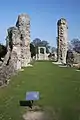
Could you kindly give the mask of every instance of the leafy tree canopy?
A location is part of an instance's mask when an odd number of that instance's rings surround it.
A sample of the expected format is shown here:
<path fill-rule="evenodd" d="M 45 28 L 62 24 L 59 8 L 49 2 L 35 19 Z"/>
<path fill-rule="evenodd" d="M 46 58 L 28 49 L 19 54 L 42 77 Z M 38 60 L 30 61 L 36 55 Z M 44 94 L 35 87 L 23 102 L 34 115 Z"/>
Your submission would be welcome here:
<path fill-rule="evenodd" d="M 0 61 L 2 57 L 4 57 L 7 52 L 7 50 L 6 46 L 5 46 L 1 44 L 0 45 Z"/>
<path fill-rule="evenodd" d="M 34 41 L 30 43 L 33 44 L 35 46 L 36 52 L 37 54 L 38 52 L 38 47 L 46 47 L 46 52 L 49 53 L 49 51 L 50 47 L 48 42 L 44 40 L 38 39 L 40 38 L 36 38 L 33 40 Z M 42 52 L 43 54 L 43 49 Z"/>
<path fill-rule="evenodd" d="M 35 56 L 36 54 L 35 48 L 33 44 L 31 43 L 30 42 L 30 47 L 31 57 Z"/>
<path fill-rule="evenodd" d="M 73 45 L 73 50 L 79 53 L 80 53 L 80 40 L 76 38 L 75 38 L 71 41 L 72 47 Z"/>

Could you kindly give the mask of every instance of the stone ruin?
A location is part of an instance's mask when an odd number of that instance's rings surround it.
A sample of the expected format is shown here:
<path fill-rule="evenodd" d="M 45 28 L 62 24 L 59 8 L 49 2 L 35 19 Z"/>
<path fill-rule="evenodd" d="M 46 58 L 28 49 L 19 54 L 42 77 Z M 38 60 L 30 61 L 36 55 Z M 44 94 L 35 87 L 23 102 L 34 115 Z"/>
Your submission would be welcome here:
<path fill-rule="evenodd" d="M 74 67 L 80 70 L 80 53 L 78 53 L 74 51 L 73 52 L 74 58 L 74 62 L 73 67 Z"/>
<path fill-rule="evenodd" d="M 80 54 L 75 52 L 76 51 L 72 51 L 74 57 L 72 61 L 70 57 L 70 60 L 68 57 L 68 61 L 66 57 L 67 57 L 67 52 L 69 51 L 68 36 L 68 27 L 66 19 L 62 18 L 59 20 L 58 19 L 57 26 L 57 31 L 58 35 L 57 40 L 57 63 L 60 64 L 67 64 L 67 66 L 69 62 L 70 66 L 74 67 L 77 66 L 75 67 L 80 69 Z"/>
<path fill-rule="evenodd" d="M 38 47 L 38 54 L 36 54 L 36 60 L 49 60 L 48 55 L 46 52 L 46 47 Z M 44 53 L 41 53 L 41 49 L 45 50 L 44 51 Z"/>
<path fill-rule="evenodd" d="M 0 67 L 0 86 L 8 82 L 7 81 L 7 80 L 18 71 L 21 70 L 22 67 L 26 67 L 28 64 L 28 62 L 29 64 L 31 59 L 30 46 L 30 20 L 29 16 L 25 14 L 22 14 L 18 16 L 18 19 L 16 23 L 16 26 L 12 27 L 11 26 L 8 30 L 8 34 L 6 42 L 7 49 L 7 53 L 4 58 L 4 60 Z"/>
<path fill-rule="evenodd" d="M 66 64 L 66 58 L 68 47 L 68 32 L 67 31 L 68 27 L 66 19 L 62 18 L 59 20 L 58 19 L 57 26 L 58 30 L 57 28 L 58 31 L 56 32 L 58 33 L 57 42 L 57 61 L 60 63 Z"/>
<path fill-rule="evenodd" d="M 14 27 L 10 27 L 7 31 L 8 31 L 7 40 L 6 38 L 7 54 L 5 56 L 3 61 L 1 65 L 0 66 L 0 86 L 1 86 L 7 83 L 11 76 L 15 74 L 16 74 L 16 72 L 20 71 L 22 67 L 27 67 L 31 60 L 30 45 L 30 20 L 29 16 L 25 14 L 22 14 L 18 16 L 18 19 L 15 26 Z M 68 27 L 66 19 L 62 18 L 59 20 L 58 20 L 57 24 L 58 32 L 57 30 L 58 35 L 57 40 L 57 59 L 58 63 L 61 63 L 66 64 L 66 58 L 68 47 L 68 30 L 67 32 Z M 38 50 L 39 54 L 36 56 L 36 60 L 49 60 L 48 55 L 46 53 L 46 48 L 40 47 Z M 77 55 L 77 57 L 76 58 L 75 56 L 75 61 L 79 61 L 80 63 L 80 55 Z M 41 54 L 40 51 L 41 48 L 45 49 L 44 50 L 44 54 Z M 76 53 L 75 55 L 76 56 Z M 80 67 L 80 64 L 79 65 Z"/>

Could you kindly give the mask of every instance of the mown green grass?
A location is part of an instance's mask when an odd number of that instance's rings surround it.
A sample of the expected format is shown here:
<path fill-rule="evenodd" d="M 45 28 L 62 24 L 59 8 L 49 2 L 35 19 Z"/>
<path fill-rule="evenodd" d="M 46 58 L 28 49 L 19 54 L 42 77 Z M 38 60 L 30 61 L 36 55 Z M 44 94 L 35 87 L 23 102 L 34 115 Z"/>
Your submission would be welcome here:
<path fill-rule="evenodd" d="M 8 119 L 15 120 L 23 120 L 22 117 L 23 113 L 25 112 L 26 108 L 19 105 L 19 101 L 21 100 L 25 100 L 25 95 L 27 91 L 32 91 L 36 90 L 40 92 L 40 100 L 35 104 L 39 104 L 43 106 L 51 107 L 53 110 L 58 109 L 60 110 L 60 113 L 59 120 L 79 120 L 80 118 L 80 72 L 76 72 L 74 69 L 70 68 L 59 68 L 58 66 L 46 61 L 47 62 L 37 62 L 32 66 L 34 67 L 25 68 L 25 71 L 23 72 L 17 73 L 19 74 L 12 78 L 10 83 L 7 87 L 1 88 L 0 89 L 0 120 L 10 120 Z"/>

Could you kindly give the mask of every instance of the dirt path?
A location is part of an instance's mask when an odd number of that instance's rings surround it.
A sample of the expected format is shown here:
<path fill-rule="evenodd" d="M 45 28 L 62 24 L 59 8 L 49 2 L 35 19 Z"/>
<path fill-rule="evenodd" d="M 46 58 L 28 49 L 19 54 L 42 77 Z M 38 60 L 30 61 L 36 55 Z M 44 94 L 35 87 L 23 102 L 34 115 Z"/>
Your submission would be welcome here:
<path fill-rule="evenodd" d="M 49 108 L 49 109 L 42 110 L 38 109 L 40 110 L 36 109 L 36 111 L 34 107 L 33 109 L 35 110 L 27 110 L 27 111 L 23 116 L 24 120 L 58 120 L 59 115 L 57 114 Z"/>

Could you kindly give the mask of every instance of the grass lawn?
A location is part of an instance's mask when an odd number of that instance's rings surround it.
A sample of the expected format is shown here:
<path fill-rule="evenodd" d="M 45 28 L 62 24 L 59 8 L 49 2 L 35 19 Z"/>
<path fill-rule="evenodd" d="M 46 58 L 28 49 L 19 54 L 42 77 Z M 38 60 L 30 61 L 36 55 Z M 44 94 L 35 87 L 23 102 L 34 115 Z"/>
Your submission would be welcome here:
<path fill-rule="evenodd" d="M 53 110 L 57 110 L 58 109 L 60 113 L 59 118 L 59 120 L 80 120 L 80 72 L 76 72 L 74 69 L 70 68 L 59 68 L 58 65 L 55 65 L 50 62 L 36 62 L 33 67 L 25 68 L 25 70 L 14 77 L 12 79 L 7 87 L 0 88 L 0 120 L 23 120 L 22 117 L 22 116 L 25 111 L 25 107 L 21 107 L 19 104 L 20 99 L 21 100 L 25 100 L 25 95 L 27 91 L 31 91 L 36 90 L 40 92 L 41 97 L 37 104 L 39 104 L 43 106 L 51 107 Z"/>

